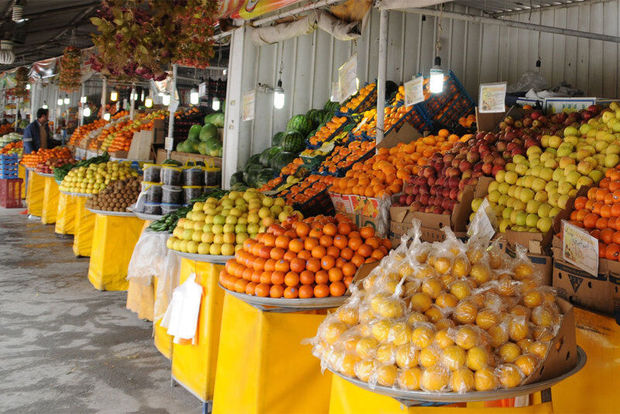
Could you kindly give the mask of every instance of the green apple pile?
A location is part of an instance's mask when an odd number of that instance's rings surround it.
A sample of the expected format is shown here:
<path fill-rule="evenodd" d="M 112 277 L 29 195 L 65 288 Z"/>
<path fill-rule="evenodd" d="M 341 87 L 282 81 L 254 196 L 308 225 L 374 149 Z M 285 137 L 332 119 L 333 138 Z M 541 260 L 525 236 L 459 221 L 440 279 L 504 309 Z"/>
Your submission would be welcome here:
<path fill-rule="evenodd" d="M 597 117 L 589 120 L 578 127 L 574 126 L 565 127 L 562 137 L 555 135 L 542 135 L 541 140 L 542 148 L 534 145 L 528 148 L 525 156 L 515 155 L 511 163 L 506 164 L 505 170 L 497 172 L 494 181 L 489 184 L 487 199 L 498 216 L 500 233 L 510 229 L 516 231 L 547 232 L 551 229 L 554 217 L 566 207 L 569 199 L 576 196 L 579 189 L 599 182 L 604 176 L 606 170 L 616 166 L 620 160 L 620 107 L 615 103 L 611 103 L 610 108 Z M 483 199 L 474 199 L 471 208 L 476 212 Z"/>
<path fill-rule="evenodd" d="M 296 211 L 281 198 L 271 198 L 262 194 L 255 189 L 249 189 L 243 192 L 233 190 L 219 199 L 211 197 L 204 202 L 196 202 L 184 218 L 179 219 L 172 236 L 167 241 L 167 248 L 174 250 L 194 254 L 231 256 L 243 246 L 243 242 L 250 237 L 254 237 L 260 232 L 265 232 L 267 228 L 273 224 L 285 222 L 291 216 L 297 216 L 303 218 L 300 212 Z"/>
<path fill-rule="evenodd" d="M 117 162 L 110 161 L 101 163 L 91 163 L 91 165 L 75 167 L 68 172 L 58 188 L 62 191 L 67 192 L 89 194 L 97 194 L 107 186 L 111 182 L 118 180 L 124 180 L 131 177 L 138 177 L 139 175 L 137 171 L 131 168 L 131 164 L 126 162 Z"/>

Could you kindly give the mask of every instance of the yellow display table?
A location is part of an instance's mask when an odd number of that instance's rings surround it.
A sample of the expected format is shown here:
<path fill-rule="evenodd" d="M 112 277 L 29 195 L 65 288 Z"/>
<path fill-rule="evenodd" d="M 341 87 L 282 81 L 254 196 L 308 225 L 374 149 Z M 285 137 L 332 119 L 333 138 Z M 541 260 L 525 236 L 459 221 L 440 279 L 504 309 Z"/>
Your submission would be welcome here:
<path fill-rule="evenodd" d="M 553 402 L 556 413 L 570 413 L 599 414 L 618 412 L 620 405 L 620 398 L 618 392 L 620 388 L 620 327 L 613 318 L 597 314 L 575 307 L 576 331 L 577 343 L 585 352 L 587 356 L 587 363 L 581 371 L 552 388 Z"/>
<path fill-rule="evenodd" d="M 129 264 L 134 248 L 140 236 L 144 222 L 130 213 L 96 212 L 94 228 L 92 238 L 92 248 L 88 276 L 90 282 L 97 290 L 108 290 L 112 291 L 127 290 L 128 284 L 126 277 Z"/>
<path fill-rule="evenodd" d="M 173 379 L 202 401 L 207 402 L 213 400 L 214 386 L 216 374 L 216 365 L 218 361 L 218 348 L 220 340 L 220 327 L 222 316 L 222 309 L 224 298 L 224 292 L 218 285 L 219 273 L 223 265 L 201 262 L 182 258 L 179 284 L 183 284 L 192 273 L 196 273 L 196 282 L 202 285 L 204 289 L 199 314 L 196 344 L 173 344 L 172 353 L 172 375 Z M 229 407 L 228 413 L 236 412 Z"/>
<path fill-rule="evenodd" d="M 19 164 L 18 165 L 18 178 L 22 178 L 21 189 L 21 195 L 22 199 L 26 199 L 26 193 L 25 189 L 26 178 L 25 180 L 26 174 L 26 169 L 23 165 Z"/>
<path fill-rule="evenodd" d="M 58 199 L 55 228 L 55 233 L 61 235 L 73 235 L 75 232 L 75 224 L 77 216 L 76 210 L 77 204 L 76 197 L 60 192 Z"/>
<path fill-rule="evenodd" d="M 160 320 L 155 321 L 153 327 L 154 344 L 156 348 L 162 355 L 168 359 L 171 359 L 172 355 L 173 343 L 173 337 L 167 334 L 167 329 L 160 326 L 161 318 Z M 153 276 L 153 282 L 154 296 L 157 297 L 158 278 Z"/>
<path fill-rule="evenodd" d="M 86 209 L 85 204 L 88 198 L 86 195 L 73 195 L 75 198 L 75 221 L 74 236 L 73 251 L 76 256 L 89 257 L 91 253 L 95 215 Z"/>
<path fill-rule="evenodd" d="M 43 206 L 45 183 L 45 177 L 35 173 L 33 169 L 29 169 L 28 172 L 27 195 L 26 200 L 28 211 L 31 216 L 41 217 Z"/>
<path fill-rule="evenodd" d="M 222 319 L 222 323 L 213 408 L 213 414 L 237 413 L 252 414 L 312 414 L 328 412 L 331 377 L 331 373 L 322 374 L 319 360 L 311 354 L 311 345 L 302 344 L 303 340 L 314 336 L 325 315 L 314 312 L 288 313 L 264 312 L 226 293 Z M 362 410 L 357 413 L 364 413 L 373 411 Z"/>
<path fill-rule="evenodd" d="M 57 216 L 59 196 L 59 187 L 52 174 L 41 174 L 44 179 L 44 192 L 41 216 L 41 220 L 43 224 L 53 224 L 56 222 Z"/>

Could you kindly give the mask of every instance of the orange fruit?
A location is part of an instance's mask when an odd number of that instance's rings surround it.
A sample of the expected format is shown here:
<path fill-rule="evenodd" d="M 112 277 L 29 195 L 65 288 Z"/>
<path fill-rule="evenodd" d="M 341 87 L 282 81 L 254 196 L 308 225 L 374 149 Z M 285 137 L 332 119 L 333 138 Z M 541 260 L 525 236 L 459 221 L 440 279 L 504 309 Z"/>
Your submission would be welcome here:
<path fill-rule="evenodd" d="M 297 255 L 298 258 L 305 260 L 307 260 L 311 258 L 311 252 L 307 250 L 301 250 Z"/>
<path fill-rule="evenodd" d="M 334 246 L 328 246 L 325 253 L 336 258 L 340 258 L 340 249 Z"/>
<path fill-rule="evenodd" d="M 302 239 L 298 238 L 290 241 L 289 246 L 288 244 L 288 249 L 296 253 L 298 253 L 302 250 L 304 249 L 304 242 Z"/>
<path fill-rule="evenodd" d="M 290 262 L 286 260 L 282 259 L 280 260 L 278 260 L 275 265 L 275 270 L 277 271 L 286 273 L 287 272 L 290 270 Z"/>
<path fill-rule="evenodd" d="M 351 260 L 355 253 L 351 248 L 347 247 L 344 248 L 340 250 L 340 257 L 341 257 L 346 260 Z"/>
<path fill-rule="evenodd" d="M 288 286 L 284 291 L 284 297 L 288 299 L 293 299 L 298 297 L 299 293 L 299 289 L 296 287 L 292 286 Z"/>
<path fill-rule="evenodd" d="M 329 277 L 328 272 L 324 270 L 319 270 L 321 271 L 316 272 L 314 276 L 315 276 L 315 282 L 318 284 L 327 284 L 329 281 Z"/>
<path fill-rule="evenodd" d="M 298 297 L 301 298 L 310 298 L 314 296 L 314 287 L 310 285 L 302 285 L 299 289 L 298 293 Z"/>
<path fill-rule="evenodd" d="M 367 226 L 360 228 L 360 236 L 361 234 L 362 238 L 367 239 L 374 236 L 375 235 L 375 231 L 374 228 Z"/>
<path fill-rule="evenodd" d="M 347 247 L 348 242 L 348 238 L 343 235 L 339 234 L 334 236 L 333 241 L 333 245 L 339 249 L 343 249 Z"/>
<path fill-rule="evenodd" d="M 262 283 L 261 283 L 257 285 L 256 284 L 255 291 L 256 296 L 265 297 L 269 296 L 270 290 L 270 286 L 266 284 Z"/>
<path fill-rule="evenodd" d="M 300 273 L 299 277 L 300 281 L 303 285 L 309 285 L 313 284 L 315 280 L 315 276 L 314 273 L 308 270 L 305 270 Z"/>
<path fill-rule="evenodd" d="M 295 231 L 298 237 L 303 238 L 307 237 L 310 231 L 310 226 L 308 226 L 308 224 L 301 222 L 297 222 L 295 226 Z"/>
<path fill-rule="evenodd" d="M 306 261 L 297 257 L 292 260 L 291 259 L 290 265 L 291 271 L 298 273 L 300 273 L 305 269 Z"/>
<path fill-rule="evenodd" d="M 305 250 L 312 251 L 313 248 L 319 245 L 319 239 L 311 237 L 304 239 L 304 248 Z"/>
<path fill-rule="evenodd" d="M 286 252 L 283 248 L 277 247 L 273 248 L 272 248 L 270 252 L 270 258 L 276 261 L 281 260 Z"/>
<path fill-rule="evenodd" d="M 364 244 L 362 239 L 360 238 L 349 237 L 348 247 L 355 251 L 357 251 L 362 244 Z"/>
<path fill-rule="evenodd" d="M 357 267 L 359 268 L 361 265 L 365 263 L 365 261 L 364 257 L 356 253 L 355 253 L 353 257 L 351 258 L 351 262 Z"/>
<path fill-rule="evenodd" d="M 308 259 L 306 263 L 306 269 L 310 271 L 315 273 L 321 270 L 321 261 L 318 259 L 313 257 L 313 258 Z"/>
<path fill-rule="evenodd" d="M 336 267 L 333 267 L 328 270 L 329 281 L 334 282 L 342 280 L 344 276 L 343 272 L 340 268 Z M 328 257 L 330 256 L 325 256 Z"/>
<path fill-rule="evenodd" d="M 330 284 L 329 289 L 331 296 L 343 296 L 346 291 L 346 287 L 344 283 L 339 281 L 337 281 Z"/>
<path fill-rule="evenodd" d="M 321 246 L 316 246 L 311 250 L 311 254 L 313 258 L 319 258 L 319 259 L 325 256 L 327 252 L 325 247 Z"/>
<path fill-rule="evenodd" d="M 338 229 L 336 225 L 332 223 L 327 223 L 323 228 L 323 233 L 328 236 L 335 236 L 337 233 Z"/>
<path fill-rule="evenodd" d="M 287 273 L 286 274 L 284 278 L 284 284 L 289 287 L 298 285 L 300 280 L 299 275 L 298 273 L 292 271 Z"/>
<path fill-rule="evenodd" d="M 315 297 L 320 298 L 329 296 L 330 292 L 330 288 L 325 284 L 317 284 L 314 288 L 314 295 Z"/>
<path fill-rule="evenodd" d="M 283 289 L 282 285 L 272 285 L 269 292 L 269 296 L 273 298 L 280 298 L 282 297 L 284 292 L 284 287 Z"/>
<path fill-rule="evenodd" d="M 366 244 L 362 244 L 357 250 L 357 253 L 363 257 L 366 258 L 370 257 L 373 251 L 373 248 L 370 246 Z"/>
<path fill-rule="evenodd" d="M 289 250 L 287 250 L 283 257 L 283 259 L 289 261 L 289 262 L 297 258 L 297 257 L 296 253 Z"/>
<path fill-rule="evenodd" d="M 320 245 L 327 248 L 327 247 L 332 246 L 333 242 L 333 238 L 331 236 L 327 235 L 324 235 L 320 237 L 319 242 Z"/>

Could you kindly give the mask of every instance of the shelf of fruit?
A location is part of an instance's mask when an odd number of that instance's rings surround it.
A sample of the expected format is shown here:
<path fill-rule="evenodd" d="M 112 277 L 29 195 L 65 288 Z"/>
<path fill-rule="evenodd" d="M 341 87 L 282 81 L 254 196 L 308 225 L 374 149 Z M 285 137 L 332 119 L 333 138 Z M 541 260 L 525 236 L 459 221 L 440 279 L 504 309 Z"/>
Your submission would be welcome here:
<path fill-rule="evenodd" d="M 0 149 L 0 154 L 18 154 L 21 158 L 23 151 L 23 141 L 19 140 L 21 141 L 14 141 L 5 145 L 4 147 Z"/>
<path fill-rule="evenodd" d="M 350 114 L 363 112 L 374 105 L 377 99 L 376 83 L 370 83 L 361 89 L 343 105 L 339 109 L 340 112 L 344 114 Z"/>
<path fill-rule="evenodd" d="M 133 213 L 128 213 L 127 208 L 136 202 L 140 193 L 141 185 L 141 177 L 137 176 L 131 176 L 128 178 L 121 179 L 114 181 L 110 181 L 107 186 L 96 195 L 87 200 L 86 207 L 92 210 L 122 213 L 133 216 Z"/>
<path fill-rule="evenodd" d="M 87 139 L 90 133 L 96 130 L 105 126 L 109 122 L 103 119 L 97 119 L 92 122 L 78 127 L 73 133 L 68 141 L 68 145 L 75 146 L 79 146 L 83 140 Z"/>
<path fill-rule="evenodd" d="M 232 256 L 236 250 L 241 249 L 245 240 L 256 235 L 274 223 L 285 222 L 291 216 L 301 217 L 301 214 L 285 204 L 284 199 L 267 197 L 255 189 L 249 189 L 244 192 L 232 191 L 220 198 L 210 197 L 204 202 L 196 202 L 184 218 L 179 219 L 172 236 L 168 239 L 167 244 L 169 249 L 185 253 L 201 255 L 222 256 Z"/>
<path fill-rule="evenodd" d="M 23 155 L 21 162 L 21 164 L 28 168 L 33 169 L 39 168 L 40 169 L 45 169 L 50 166 L 49 162 L 55 163 L 59 160 L 63 161 L 59 166 L 73 160 L 72 154 L 69 148 L 65 147 L 57 147 L 52 149 L 40 149 L 32 153 Z M 48 171 L 40 171 L 44 173 Z"/>
<path fill-rule="evenodd" d="M 71 152 L 59 154 L 55 157 L 52 157 L 48 159 L 43 163 L 38 164 L 35 168 L 35 172 L 48 175 L 52 175 L 55 169 L 61 167 L 68 165 L 73 165 L 78 162 L 72 156 Z"/>
<path fill-rule="evenodd" d="M 330 174 L 336 176 L 342 175 L 347 170 L 351 168 L 355 163 L 359 162 L 365 158 L 371 156 L 376 146 L 374 139 L 373 141 L 354 141 L 348 144 L 337 146 L 332 152 L 321 164 L 318 170 L 319 173 L 326 174 Z"/>
<path fill-rule="evenodd" d="M 605 110 L 599 115 L 599 107 L 593 107 L 588 110 L 571 114 L 570 124 L 562 129 L 557 129 L 557 124 L 565 115 L 550 121 L 537 111 L 531 112 L 529 116 L 521 121 L 521 125 L 532 124 L 537 121 L 544 125 L 549 122 L 556 122 L 555 133 L 541 135 L 540 144 L 536 138 L 525 138 L 519 136 L 526 128 L 514 129 L 507 125 L 497 144 L 514 145 L 509 157 L 502 156 L 509 161 L 502 168 L 492 172 L 496 179 L 490 183 L 487 198 L 499 219 L 499 230 L 530 231 L 546 233 L 550 230 L 557 215 L 571 205 L 571 200 L 577 196 L 580 189 L 586 189 L 602 180 L 608 168 L 614 168 L 620 160 L 620 140 L 612 133 L 614 125 L 620 125 L 620 118 L 616 118 L 615 110 Z M 482 160 L 488 164 L 496 154 L 491 153 L 487 160 Z M 482 200 L 474 200 L 475 208 Z M 577 121 L 578 117 L 582 120 L 581 124 Z M 584 115 L 589 121 L 585 123 Z"/>
<path fill-rule="evenodd" d="M 0 149 L 9 144 L 13 142 L 22 140 L 22 134 L 14 132 L 8 132 L 1 136 L 0 137 Z"/>
<path fill-rule="evenodd" d="M 112 182 L 118 180 L 124 180 L 133 177 L 138 177 L 139 175 L 137 171 L 131 168 L 130 162 L 119 162 L 107 161 L 109 162 L 92 163 L 75 167 L 68 172 L 60 184 L 59 190 L 66 193 L 97 194 L 108 186 Z"/>
<path fill-rule="evenodd" d="M 347 290 L 359 268 L 366 263 L 372 263 L 382 259 L 391 247 L 389 240 L 376 237 L 371 227 L 358 228 L 347 218 L 343 216 L 332 217 L 317 216 L 298 221 L 288 221 L 281 225 L 275 224 L 268 227 L 266 231 L 244 241 L 242 248 L 235 253 L 235 258 L 228 261 L 225 268 L 220 274 L 220 283 L 225 289 L 249 296 L 268 297 L 283 300 L 272 303 L 286 308 L 287 301 L 296 299 L 323 298 L 330 296 L 340 297 L 346 294 Z M 287 306 L 295 307 L 294 301 Z"/>
<path fill-rule="evenodd" d="M 92 151 L 97 151 L 99 150 L 113 152 L 129 150 L 134 133 L 146 130 L 153 130 L 153 121 L 156 119 L 164 119 L 166 114 L 164 110 L 159 110 L 148 113 L 138 113 L 133 121 L 127 118 L 123 118 L 103 128 L 97 137 L 89 142 L 88 149 Z"/>
<path fill-rule="evenodd" d="M 14 133 L 14 129 L 12 124 L 8 123 L 7 124 L 1 125 L 0 126 L 0 136 L 2 136 L 0 139 L 4 138 L 4 136 L 10 133 Z"/>
<path fill-rule="evenodd" d="M 524 254 L 512 259 L 496 244 L 474 237 L 466 243 L 460 242 L 449 230 L 443 243 L 423 243 L 419 241 L 419 227 L 413 238 L 406 240 L 363 280 L 357 283 L 352 295 L 344 304 L 322 322 L 313 341 L 313 354 L 322 360 L 322 365 L 342 376 L 360 381 L 365 387 L 383 393 L 403 391 L 398 395 L 424 401 L 433 401 L 435 393 L 451 393 L 467 402 L 471 393 L 513 388 L 536 381 L 548 355 L 561 345 L 558 338 L 562 327 L 564 308 L 556 299 L 554 288 L 541 285 L 541 276 L 535 272 L 528 258 Z M 578 365 L 576 355 L 571 354 L 573 360 L 565 362 L 567 372 Z M 424 391 L 408 394 L 404 391 Z"/>

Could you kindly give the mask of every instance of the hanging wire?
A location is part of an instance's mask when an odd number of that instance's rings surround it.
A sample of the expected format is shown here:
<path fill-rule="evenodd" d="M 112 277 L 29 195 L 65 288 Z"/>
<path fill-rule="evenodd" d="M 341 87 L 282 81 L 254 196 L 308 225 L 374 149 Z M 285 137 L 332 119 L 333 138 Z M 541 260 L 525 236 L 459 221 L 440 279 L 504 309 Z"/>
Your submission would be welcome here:
<path fill-rule="evenodd" d="M 442 24 L 442 20 L 444 8 L 443 2 L 440 6 L 440 14 L 438 18 L 437 25 L 437 35 L 435 41 L 435 56 L 438 57 L 441 49 L 441 44 Z"/>
<path fill-rule="evenodd" d="M 541 35 L 542 33 L 539 29 L 538 34 L 538 43 L 537 48 L 538 48 L 537 52 L 538 58 L 536 62 L 536 66 L 540 72 L 541 64 Z M 539 25 L 543 24 L 542 23 L 542 12 L 539 8 Z"/>

